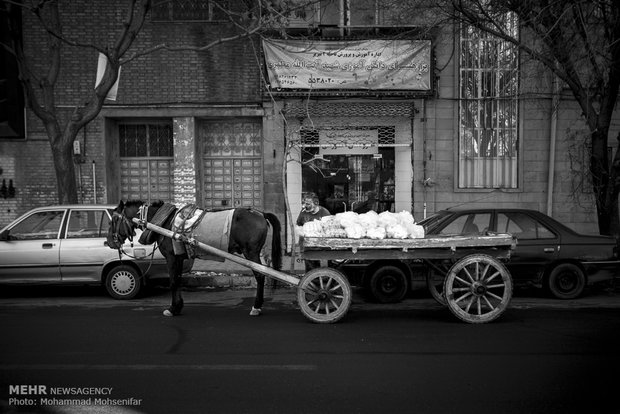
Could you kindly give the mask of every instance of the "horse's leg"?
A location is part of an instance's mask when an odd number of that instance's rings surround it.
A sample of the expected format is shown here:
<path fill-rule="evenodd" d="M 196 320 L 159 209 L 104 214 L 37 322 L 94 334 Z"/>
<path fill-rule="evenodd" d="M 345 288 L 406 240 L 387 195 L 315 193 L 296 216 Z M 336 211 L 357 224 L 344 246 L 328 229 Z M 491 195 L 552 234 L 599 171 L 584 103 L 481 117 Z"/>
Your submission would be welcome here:
<path fill-rule="evenodd" d="M 250 313 L 251 316 L 259 316 L 262 311 L 262 307 L 264 300 L 264 292 L 265 276 L 259 273 L 254 272 L 254 274 L 257 284 L 256 290 L 256 294 L 254 304 Z"/>
<path fill-rule="evenodd" d="M 262 307 L 264 300 L 264 294 L 265 276 L 259 272 L 253 271 L 254 276 L 257 284 L 254 304 L 249 315 L 254 316 L 259 316 L 262 311 Z M 260 255 L 260 251 L 256 252 L 253 251 L 244 253 L 244 255 L 247 259 L 257 263 L 261 264 Z"/>
<path fill-rule="evenodd" d="M 166 316 L 176 316 L 180 314 L 184 305 L 184 303 L 181 292 L 182 273 L 183 265 L 183 255 L 173 255 L 167 258 L 168 271 L 170 279 L 171 299 L 171 306 L 162 313 Z"/>

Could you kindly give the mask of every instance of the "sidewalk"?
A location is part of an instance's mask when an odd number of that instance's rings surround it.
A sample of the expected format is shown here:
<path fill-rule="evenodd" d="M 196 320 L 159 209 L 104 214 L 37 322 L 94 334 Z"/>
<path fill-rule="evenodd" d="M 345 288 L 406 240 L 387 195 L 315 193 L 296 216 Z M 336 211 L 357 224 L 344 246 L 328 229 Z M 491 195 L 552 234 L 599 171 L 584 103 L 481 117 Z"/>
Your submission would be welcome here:
<path fill-rule="evenodd" d="M 196 259 L 194 265 L 190 274 L 184 276 L 185 285 L 189 287 L 219 287 L 224 288 L 247 287 L 255 286 L 255 280 L 251 269 L 228 260 L 223 262 L 217 261 Z M 284 256 L 281 272 L 300 277 L 304 274 L 304 263 L 293 262 L 293 267 L 291 268 L 292 256 Z"/>

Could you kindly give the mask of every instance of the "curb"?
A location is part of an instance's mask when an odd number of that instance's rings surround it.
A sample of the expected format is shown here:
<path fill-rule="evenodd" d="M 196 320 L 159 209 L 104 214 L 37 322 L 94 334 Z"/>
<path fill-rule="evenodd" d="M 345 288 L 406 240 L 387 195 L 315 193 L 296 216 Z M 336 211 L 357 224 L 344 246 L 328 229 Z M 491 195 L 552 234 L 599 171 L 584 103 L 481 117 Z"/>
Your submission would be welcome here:
<path fill-rule="evenodd" d="M 183 276 L 183 286 L 195 288 L 199 287 L 220 288 L 256 288 L 256 280 L 252 273 L 234 272 L 197 271 L 193 271 Z M 266 286 L 268 285 L 270 278 L 266 277 Z"/>
<path fill-rule="evenodd" d="M 183 276 L 183 286 L 190 287 L 202 287 L 225 288 L 245 288 L 256 287 L 256 283 L 253 275 L 238 273 L 226 273 L 212 272 L 196 271 Z"/>

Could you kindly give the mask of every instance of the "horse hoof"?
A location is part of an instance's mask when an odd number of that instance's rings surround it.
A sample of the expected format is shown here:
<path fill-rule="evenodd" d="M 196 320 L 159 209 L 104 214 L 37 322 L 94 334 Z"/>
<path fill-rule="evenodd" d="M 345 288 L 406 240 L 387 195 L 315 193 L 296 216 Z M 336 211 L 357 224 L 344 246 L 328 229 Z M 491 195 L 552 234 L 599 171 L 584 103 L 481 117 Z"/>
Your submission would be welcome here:
<path fill-rule="evenodd" d="M 256 308 L 252 307 L 250 314 L 250 316 L 259 316 L 261 314 L 262 310 L 260 308 Z"/>
<path fill-rule="evenodd" d="M 171 312 L 167 309 L 163 311 L 163 315 L 169 317 L 170 317 L 174 316 L 172 312 Z"/>

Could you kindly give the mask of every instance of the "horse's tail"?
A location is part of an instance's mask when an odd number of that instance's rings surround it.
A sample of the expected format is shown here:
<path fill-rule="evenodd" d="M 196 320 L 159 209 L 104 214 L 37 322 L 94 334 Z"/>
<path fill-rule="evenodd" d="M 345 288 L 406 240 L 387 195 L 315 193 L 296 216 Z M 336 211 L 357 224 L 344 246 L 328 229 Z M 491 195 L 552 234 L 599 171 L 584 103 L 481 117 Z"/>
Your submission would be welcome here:
<path fill-rule="evenodd" d="M 272 257 L 272 268 L 276 270 L 280 270 L 282 266 L 282 259 L 281 236 L 281 226 L 278 217 L 271 213 L 264 212 L 263 214 L 265 218 L 269 223 L 272 227 L 273 232 L 272 239 L 271 253 Z"/>

